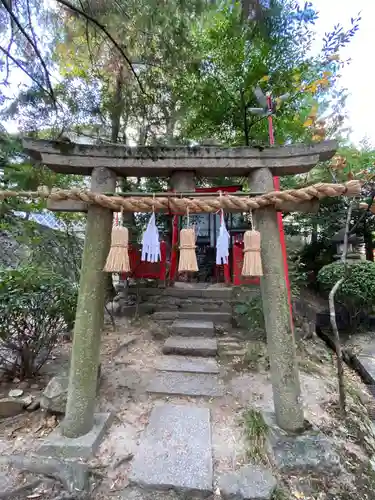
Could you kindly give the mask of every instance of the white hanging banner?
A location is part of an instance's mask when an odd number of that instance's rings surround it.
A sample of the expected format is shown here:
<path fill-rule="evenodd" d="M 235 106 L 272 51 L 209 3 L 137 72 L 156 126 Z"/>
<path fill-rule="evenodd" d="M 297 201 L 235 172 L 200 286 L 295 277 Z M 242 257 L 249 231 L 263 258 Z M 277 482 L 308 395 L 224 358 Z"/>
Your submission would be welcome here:
<path fill-rule="evenodd" d="M 230 236 L 226 228 L 225 224 L 224 213 L 221 208 L 221 222 L 220 226 L 219 235 L 217 239 L 216 250 L 216 265 L 228 264 L 229 250 L 229 244 Z"/>
<path fill-rule="evenodd" d="M 152 213 L 145 232 L 144 233 L 142 239 L 142 253 L 141 260 L 153 263 L 160 261 L 160 248 L 159 233 L 156 225 L 155 214 L 156 213 Z"/>

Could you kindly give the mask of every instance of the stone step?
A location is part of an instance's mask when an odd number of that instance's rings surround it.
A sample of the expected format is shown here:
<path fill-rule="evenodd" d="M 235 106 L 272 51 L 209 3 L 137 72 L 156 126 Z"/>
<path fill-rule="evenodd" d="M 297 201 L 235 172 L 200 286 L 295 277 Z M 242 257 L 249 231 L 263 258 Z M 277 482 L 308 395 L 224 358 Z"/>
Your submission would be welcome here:
<path fill-rule="evenodd" d="M 140 445 L 136 452 L 130 477 L 130 481 L 147 489 L 174 489 L 178 493 L 186 494 L 198 492 L 205 494 L 211 493 L 213 488 L 213 471 L 210 412 L 209 408 L 200 408 L 188 406 L 162 405 L 153 409 L 151 413 L 148 426 L 142 437 Z"/>
<path fill-rule="evenodd" d="M 220 338 L 220 345 L 225 347 L 226 346 L 238 345 L 243 344 L 243 341 L 235 337 L 227 336 Z"/>
<path fill-rule="evenodd" d="M 246 343 L 240 341 L 239 339 L 230 337 L 226 337 L 225 339 L 220 339 L 218 346 L 219 353 L 221 357 L 225 356 L 226 357 L 231 358 L 240 356 L 241 357 L 245 355 L 247 351 Z"/>
<path fill-rule="evenodd" d="M 226 312 L 232 314 L 232 305 L 228 303 L 222 304 L 217 304 L 208 302 L 200 304 L 190 303 L 175 304 L 161 303 L 155 303 L 147 302 L 148 309 L 157 312 L 162 312 L 166 310 L 166 309 L 180 312 Z"/>
<path fill-rule="evenodd" d="M 170 336 L 165 342 L 162 350 L 164 354 L 171 354 L 191 356 L 196 356 L 205 357 L 216 356 L 218 347 L 217 340 L 213 338 L 191 337 L 182 337 Z"/>
<path fill-rule="evenodd" d="M 156 394 L 185 396 L 196 397 L 220 397 L 224 395 L 224 389 L 222 384 L 217 375 L 197 373 L 163 372 L 156 373 L 149 383 L 147 388 L 147 392 Z"/>
<path fill-rule="evenodd" d="M 157 371 L 179 372 L 200 373 L 219 374 L 219 367 L 217 362 L 215 359 L 207 358 L 194 357 L 174 356 L 170 355 L 168 356 L 164 356 L 157 361 L 156 366 Z"/>
<path fill-rule="evenodd" d="M 232 300 L 228 299 L 203 298 L 201 297 L 181 297 L 159 296 L 148 296 L 145 302 L 151 304 L 155 307 L 156 306 L 160 307 L 166 304 L 167 308 L 173 306 L 173 307 L 184 308 L 193 306 L 200 307 L 207 309 L 216 310 L 223 306 L 232 307 Z"/>
<path fill-rule="evenodd" d="M 225 312 L 199 312 L 177 311 L 172 311 L 162 311 L 156 312 L 152 315 L 152 319 L 156 321 L 169 321 L 179 319 L 183 319 L 193 321 L 211 321 L 215 323 L 230 323 L 232 319 L 231 313 Z"/>
<path fill-rule="evenodd" d="M 375 384 L 375 362 L 374 358 L 370 356 L 365 354 L 365 355 L 361 353 L 353 356 L 353 364 L 357 372 L 358 372 L 365 383 L 371 385 L 371 386 Z"/>
<path fill-rule="evenodd" d="M 209 303 L 203 304 L 182 304 L 179 308 L 180 311 L 195 312 L 224 312 L 232 314 L 232 305 L 228 303 L 220 304 L 222 305 L 214 304 L 207 302 Z"/>
<path fill-rule="evenodd" d="M 212 321 L 197 321 L 179 320 L 175 320 L 172 324 L 171 329 L 174 335 L 182 336 L 186 336 L 213 337 L 215 333 L 214 330 L 214 325 Z"/>
<path fill-rule="evenodd" d="M 213 285 L 207 286 L 208 285 L 196 286 L 201 284 L 182 284 L 185 286 L 179 286 L 177 282 L 174 286 L 164 288 L 152 287 L 139 288 L 138 292 L 140 297 L 163 296 L 187 298 L 198 297 L 212 299 L 218 299 L 227 300 L 232 298 L 233 292 L 233 287 L 218 287 Z M 129 287 L 129 293 L 136 293 L 136 287 Z"/>
<path fill-rule="evenodd" d="M 222 358 L 224 356 L 230 358 L 238 357 L 242 357 L 246 354 L 246 350 L 242 349 L 243 350 L 231 350 L 225 351 L 222 353 L 221 354 Z"/>
<path fill-rule="evenodd" d="M 152 296 L 148 296 L 148 302 L 155 304 L 163 304 L 183 306 L 184 305 L 204 305 L 211 304 L 217 306 L 222 306 L 220 305 L 231 303 L 230 299 L 195 297 L 173 297 L 166 295 L 154 295 Z"/>

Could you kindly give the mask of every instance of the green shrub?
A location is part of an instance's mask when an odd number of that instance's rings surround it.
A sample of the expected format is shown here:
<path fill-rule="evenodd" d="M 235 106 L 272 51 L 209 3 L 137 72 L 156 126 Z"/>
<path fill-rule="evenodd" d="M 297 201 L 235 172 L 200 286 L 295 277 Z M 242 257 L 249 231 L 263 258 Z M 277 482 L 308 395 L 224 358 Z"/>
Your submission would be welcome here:
<path fill-rule="evenodd" d="M 235 314 L 237 318 L 238 325 L 246 328 L 250 328 L 263 331 L 265 328 L 263 310 L 262 301 L 260 295 L 255 295 L 251 294 L 246 296 L 239 302 L 235 305 L 234 310 Z"/>
<path fill-rule="evenodd" d="M 305 269 L 307 269 L 305 265 L 302 261 L 300 257 L 300 253 L 298 252 L 292 252 L 289 254 L 288 265 L 288 274 L 289 280 L 292 296 L 298 297 L 302 288 L 306 288 L 308 284 L 308 274 Z"/>
<path fill-rule="evenodd" d="M 320 289 L 327 295 L 334 285 L 340 278 L 345 277 L 344 281 L 338 290 L 335 296 L 335 300 L 345 306 L 352 315 L 357 315 L 361 311 L 368 313 L 371 312 L 375 303 L 375 263 L 370 261 L 361 261 L 345 265 L 341 262 L 332 263 L 323 267 L 318 274 L 318 281 Z"/>
<path fill-rule="evenodd" d="M 297 279 L 298 277 L 300 286 L 302 282 L 306 285 L 314 287 L 319 271 L 325 266 L 332 262 L 332 261 L 336 252 L 335 246 L 322 240 L 304 245 L 302 249 L 290 253 L 289 258 L 292 264 L 291 269 L 292 270 L 291 283 L 293 288 L 293 273 Z"/>
<path fill-rule="evenodd" d="M 76 305 L 77 291 L 71 282 L 48 270 L 32 266 L 26 266 L 13 270 L 0 270 L 0 366 L 10 376 L 18 376 L 22 378 L 34 376 L 40 369 L 48 358 L 52 349 L 55 345 L 60 333 L 72 326 Z"/>

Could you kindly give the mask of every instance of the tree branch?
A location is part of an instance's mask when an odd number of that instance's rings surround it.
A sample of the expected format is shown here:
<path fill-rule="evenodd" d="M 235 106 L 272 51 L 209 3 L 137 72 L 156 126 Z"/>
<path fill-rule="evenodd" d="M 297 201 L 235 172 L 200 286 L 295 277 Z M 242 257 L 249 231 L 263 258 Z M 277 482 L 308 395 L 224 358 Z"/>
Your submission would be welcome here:
<path fill-rule="evenodd" d="M 336 320 L 335 300 L 335 296 L 341 285 L 345 282 L 346 276 L 344 276 L 337 281 L 329 293 L 329 300 L 330 320 L 333 333 L 337 360 L 337 370 L 339 389 L 339 401 L 340 411 L 343 418 L 346 416 L 346 399 L 344 379 L 344 371 L 342 350 L 339 332 Z M 353 207 L 353 203 L 351 202 L 348 209 L 345 228 L 343 250 L 341 258 L 341 262 L 346 266 L 347 252 L 348 250 L 349 230 Z"/>
<path fill-rule="evenodd" d="M 250 145 L 249 134 L 249 127 L 247 113 L 247 107 L 244 96 L 244 92 L 242 88 L 240 91 L 241 103 L 243 118 L 243 122 L 245 141 L 245 145 L 248 147 Z"/>
<path fill-rule="evenodd" d="M 367 208 L 355 224 L 349 232 L 348 234 L 350 235 L 353 234 L 359 225 L 363 220 L 366 216 L 368 212 L 369 212 L 374 200 L 375 196 L 375 192 L 372 193 L 372 194 Z"/>
<path fill-rule="evenodd" d="M 1 46 L 0 47 L 0 51 L 4 53 L 4 55 L 8 58 L 18 67 L 39 87 L 44 93 L 46 93 L 52 98 L 48 90 L 44 88 L 37 79 L 32 76 L 30 72 L 24 68 L 20 62 L 16 59 L 5 49 Z"/>
<path fill-rule="evenodd" d="M 144 95 L 146 93 L 140 80 L 134 69 L 133 65 L 131 61 L 126 54 L 123 48 L 119 44 L 112 36 L 109 32 L 106 27 L 90 15 L 80 9 L 76 7 L 66 0 L 56 0 L 59 4 L 63 5 L 73 12 L 80 15 L 93 24 L 103 32 L 121 54 L 127 63 L 141 90 Z"/>
<path fill-rule="evenodd" d="M 56 107 L 56 101 L 52 85 L 50 79 L 49 72 L 45 62 L 40 52 L 38 47 L 23 27 L 17 17 L 12 11 L 10 7 L 5 0 L 0 0 L 5 9 L 9 15 L 11 19 L 17 27 L 21 33 L 26 39 L 33 49 L 43 68 L 48 88 L 49 88 L 48 94 L 51 98 Z M 20 68 L 24 70 L 23 66 Z M 46 90 L 42 87 L 44 91 Z"/>
<path fill-rule="evenodd" d="M 26 4 L 27 10 L 28 20 L 30 28 L 31 34 L 32 32 L 32 37 L 35 45 L 37 45 L 37 40 L 35 34 L 35 32 L 33 28 L 31 16 L 31 11 L 30 7 L 29 0 L 26 0 Z"/>

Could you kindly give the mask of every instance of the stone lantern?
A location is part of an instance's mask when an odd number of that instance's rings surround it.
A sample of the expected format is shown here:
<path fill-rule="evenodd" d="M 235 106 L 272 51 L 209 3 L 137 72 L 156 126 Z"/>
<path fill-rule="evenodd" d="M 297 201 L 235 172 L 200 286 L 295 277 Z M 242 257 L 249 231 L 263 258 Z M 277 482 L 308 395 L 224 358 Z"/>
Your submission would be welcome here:
<path fill-rule="evenodd" d="M 347 261 L 352 261 L 365 260 L 364 241 L 363 237 L 357 235 L 354 233 L 349 235 L 348 240 Z M 334 257 L 337 260 L 341 259 L 344 247 L 345 228 L 341 228 L 332 238 L 332 242 L 336 245 L 337 253 Z"/>

